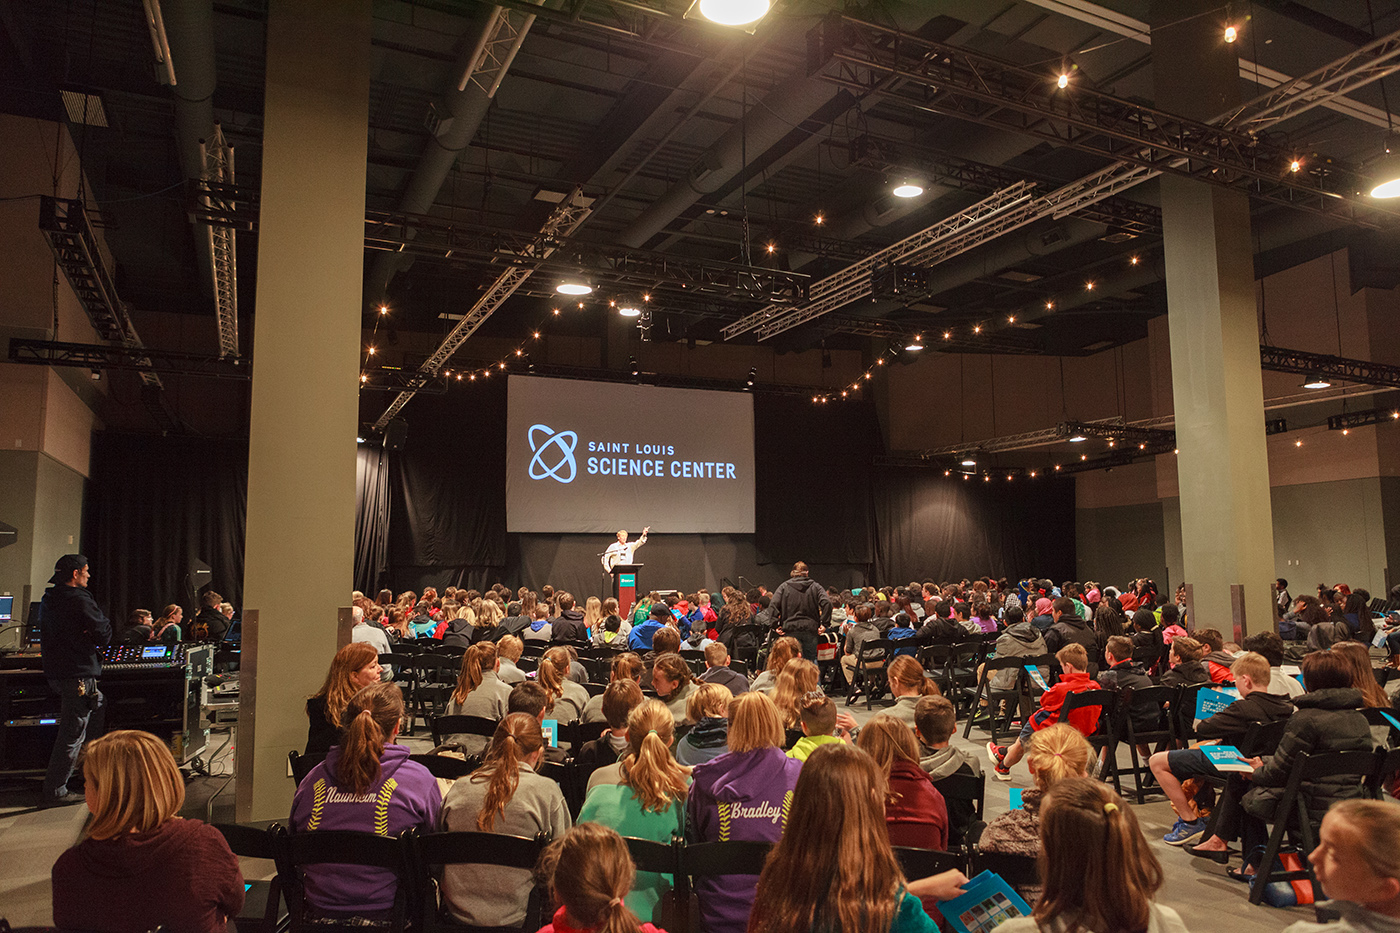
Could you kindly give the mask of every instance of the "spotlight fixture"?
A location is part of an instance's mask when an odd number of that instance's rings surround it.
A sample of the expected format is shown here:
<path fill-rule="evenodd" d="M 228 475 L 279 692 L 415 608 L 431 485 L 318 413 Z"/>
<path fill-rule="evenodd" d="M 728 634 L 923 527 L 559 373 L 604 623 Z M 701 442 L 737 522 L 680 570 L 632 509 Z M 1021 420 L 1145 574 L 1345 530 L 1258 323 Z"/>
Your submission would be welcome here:
<path fill-rule="evenodd" d="M 892 194 L 897 197 L 906 199 L 918 197 L 924 193 L 925 189 L 923 185 L 918 179 L 906 178 L 900 181 L 892 190 Z"/>
<path fill-rule="evenodd" d="M 387 315 L 389 310 L 387 305 L 380 305 L 378 310 L 380 315 Z"/>
<path fill-rule="evenodd" d="M 593 291 L 593 286 L 581 276 L 570 276 L 560 281 L 556 286 L 556 292 L 563 295 L 576 296 L 590 295 Z"/>
<path fill-rule="evenodd" d="M 924 347 L 922 339 L 922 335 L 916 335 L 911 339 L 910 343 L 905 346 L 905 350 L 910 351 L 921 351 Z"/>
<path fill-rule="evenodd" d="M 1076 433 L 1067 440 L 1072 443 L 1078 443 L 1086 441 L 1088 439 L 1084 434 Z"/>
<path fill-rule="evenodd" d="M 1130 259 L 1130 265 L 1137 265 L 1139 262 L 1139 257 L 1133 255 Z"/>
<path fill-rule="evenodd" d="M 361 373 L 360 378 L 360 382 L 363 384 L 367 383 L 367 375 Z"/>
<path fill-rule="evenodd" d="M 357 436 L 356 441 L 361 444 L 365 443 L 366 439 L 362 436 Z"/>
<path fill-rule="evenodd" d="M 627 318 L 635 318 L 640 316 L 642 312 L 640 306 L 640 302 L 630 299 L 623 299 L 618 306 L 618 312 L 620 316 Z"/>
<path fill-rule="evenodd" d="M 756 379 L 756 367 L 751 367 L 748 373 L 746 383 L 748 387 L 754 386 Z"/>
<path fill-rule="evenodd" d="M 974 467 L 978 464 L 973 455 L 970 454 L 965 456 L 961 462 L 961 465 L 965 467 Z"/>
<path fill-rule="evenodd" d="M 1301 162 L 1297 159 L 1292 159 L 1289 166 L 1289 171 L 1295 173 L 1301 170 Z"/>
<path fill-rule="evenodd" d="M 369 355 L 373 356 L 377 353 L 377 348 L 373 346 L 369 346 L 367 351 Z"/>
<path fill-rule="evenodd" d="M 1058 88 L 1063 89 L 1067 88 L 1069 81 L 1069 77 L 1067 73 L 1061 73 L 1058 77 L 1057 84 Z"/>
<path fill-rule="evenodd" d="M 1224 39 L 1226 43 L 1231 43 L 1235 42 L 1238 36 L 1237 28 L 1233 25 L 1229 25 L 1225 27 L 1224 34 Z"/>
<path fill-rule="evenodd" d="M 1325 376 L 1320 373 L 1315 373 L 1308 376 L 1302 384 L 1302 388 L 1313 389 L 1324 389 L 1329 387 L 1333 384 Z"/>
<path fill-rule="evenodd" d="M 1369 172 L 1376 181 L 1370 192 L 1371 197 L 1383 199 L 1400 197 L 1400 153 L 1393 152 L 1389 141 L 1386 142 L 1385 155 L 1370 167 Z"/>
<path fill-rule="evenodd" d="M 766 15 L 772 6 L 770 0 L 696 0 L 687 15 L 696 12 L 703 18 L 718 25 L 734 27 L 745 27 L 755 23 Z"/>

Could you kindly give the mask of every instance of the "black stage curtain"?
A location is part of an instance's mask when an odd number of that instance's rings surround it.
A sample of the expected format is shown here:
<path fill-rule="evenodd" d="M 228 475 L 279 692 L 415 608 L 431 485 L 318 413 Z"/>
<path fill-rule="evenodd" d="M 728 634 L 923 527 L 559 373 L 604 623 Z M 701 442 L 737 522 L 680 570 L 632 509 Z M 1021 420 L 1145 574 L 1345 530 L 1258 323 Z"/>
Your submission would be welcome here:
<path fill-rule="evenodd" d="M 389 584 L 389 534 L 391 514 L 389 487 L 389 454 L 381 448 L 361 445 L 357 449 L 355 557 L 354 577 L 356 588 L 373 598 L 379 589 Z"/>
<path fill-rule="evenodd" d="M 84 516 L 84 542 L 92 571 L 90 590 L 120 630 L 130 609 L 147 608 L 158 615 L 167 603 L 184 605 L 188 619 L 192 595 L 187 579 L 191 558 L 201 559 L 213 569 L 211 586 L 234 606 L 241 606 L 244 564 L 248 448 L 246 439 L 217 439 L 100 433 L 94 435 L 91 477 Z"/>
<path fill-rule="evenodd" d="M 984 481 L 978 476 L 964 481 L 957 474 L 945 478 L 937 469 L 881 468 L 875 471 L 875 521 L 877 541 L 874 580 L 894 584 L 930 579 L 940 581 L 982 576 L 1017 578 L 1036 574 L 1058 580 L 1075 579 L 1075 498 L 1072 478 L 1048 478 Z"/>

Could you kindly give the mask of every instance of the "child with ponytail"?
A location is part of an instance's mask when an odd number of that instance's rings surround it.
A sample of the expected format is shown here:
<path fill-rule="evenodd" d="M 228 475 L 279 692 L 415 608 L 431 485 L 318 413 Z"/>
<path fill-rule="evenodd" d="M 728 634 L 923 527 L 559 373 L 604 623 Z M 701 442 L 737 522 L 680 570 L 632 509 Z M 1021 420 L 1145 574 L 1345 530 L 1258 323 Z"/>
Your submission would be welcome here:
<path fill-rule="evenodd" d="M 435 778 L 421 765 L 409 760 L 409 749 L 395 743 L 404 710 L 401 689 L 393 683 L 376 683 L 356 691 L 345 708 L 343 738 L 299 785 L 292 805 L 291 822 L 294 831 L 351 830 L 394 836 L 412 827 L 431 833 L 437 830 L 442 801 Z M 309 866 L 305 872 L 306 899 L 313 914 L 328 918 L 358 917 L 387 918 L 391 912 L 398 884 L 396 876 L 388 870 L 361 866 Z"/>
<path fill-rule="evenodd" d="M 554 646 L 545 652 L 538 666 L 536 681 L 550 694 L 551 713 L 550 717 L 561 723 L 579 721 L 590 698 L 586 688 L 570 679 L 569 674 L 572 659 L 568 647 Z"/>
<path fill-rule="evenodd" d="M 482 765 L 468 777 L 455 782 L 443 802 L 443 828 L 448 831 L 491 832 L 532 838 L 542 833 L 559 839 L 571 826 L 570 813 L 557 783 L 536 773 L 545 748 L 539 719 L 524 712 L 509 713 L 497 726 Z M 533 882 L 530 870 L 482 865 L 445 866 L 442 891 L 449 911 L 460 922 L 479 927 L 519 926 L 525 918 Z"/>
<path fill-rule="evenodd" d="M 457 685 L 446 706 L 446 715 L 470 715 L 498 721 L 505 717 L 511 687 L 499 677 L 500 660 L 496 643 L 480 642 L 469 647 L 463 656 Z M 476 755 L 484 750 L 488 742 L 485 736 L 461 734 L 445 737 L 444 742 L 458 744 L 466 755 Z"/>
<path fill-rule="evenodd" d="M 595 823 L 581 823 L 547 849 L 541 858 L 539 873 L 546 881 L 559 905 L 551 923 L 542 928 L 538 933 L 665 933 L 650 923 L 642 923 L 623 901 L 633 884 L 635 868 L 625 842 L 616 831 Z"/>
<path fill-rule="evenodd" d="M 620 763 L 620 785 L 599 784 L 589 792 L 579 816 L 579 822 L 594 822 L 611 827 L 623 835 L 669 844 L 673 835 L 685 835 L 685 806 L 690 770 L 678 764 L 672 756 L 675 720 L 671 712 L 659 700 L 649 699 L 634 708 L 628 718 L 629 751 Z M 632 889 L 625 899 L 627 908 L 644 920 L 652 920 L 656 906 L 674 882 L 671 875 L 638 873 Z"/>
<path fill-rule="evenodd" d="M 996 928 L 1001 933 L 1188 933 L 1179 915 L 1173 909 L 1153 901 L 1164 880 L 1163 869 L 1147 843 L 1128 804 L 1105 783 L 1086 777 L 1070 777 L 1053 786 L 1041 808 L 1040 826 L 1042 849 L 1039 862 L 1044 889 L 1031 917 L 1015 917 Z"/>

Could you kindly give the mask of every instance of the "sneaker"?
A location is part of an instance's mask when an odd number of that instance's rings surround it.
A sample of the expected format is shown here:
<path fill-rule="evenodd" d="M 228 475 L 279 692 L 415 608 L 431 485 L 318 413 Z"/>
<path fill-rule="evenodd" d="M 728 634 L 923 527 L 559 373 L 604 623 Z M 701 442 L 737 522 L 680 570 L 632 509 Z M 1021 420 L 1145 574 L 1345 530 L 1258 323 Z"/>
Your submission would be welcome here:
<path fill-rule="evenodd" d="M 991 762 L 998 767 L 1002 766 L 1006 752 L 1005 748 L 998 745 L 993 741 L 987 743 L 986 748 Z"/>
<path fill-rule="evenodd" d="M 994 767 L 994 776 L 999 780 L 1005 782 L 1011 782 L 1011 770 L 1002 763 L 997 763 Z"/>
<path fill-rule="evenodd" d="M 46 797 L 41 801 L 40 806 L 45 809 L 86 803 L 86 798 L 84 794 L 67 791 L 58 796 L 54 796 Z"/>
<path fill-rule="evenodd" d="M 1207 822 L 1203 817 L 1193 821 L 1186 821 L 1179 818 L 1175 823 L 1172 830 L 1163 837 L 1165 843 L 1175 846 L 1181 846 L 1198 841 L 1203 835 Z"/>

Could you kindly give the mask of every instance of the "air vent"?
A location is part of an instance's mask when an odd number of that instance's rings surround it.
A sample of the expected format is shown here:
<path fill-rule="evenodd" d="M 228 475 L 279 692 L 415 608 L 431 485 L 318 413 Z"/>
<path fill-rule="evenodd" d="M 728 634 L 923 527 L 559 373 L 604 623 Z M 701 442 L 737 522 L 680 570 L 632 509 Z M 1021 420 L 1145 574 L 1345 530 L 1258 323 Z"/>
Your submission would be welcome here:
<path fill-rule="evenodd" d="M 102 127 L 109 126 L 100 96 L 77 91 L 61 90 L 62 99 L 70 123 Z"/>

